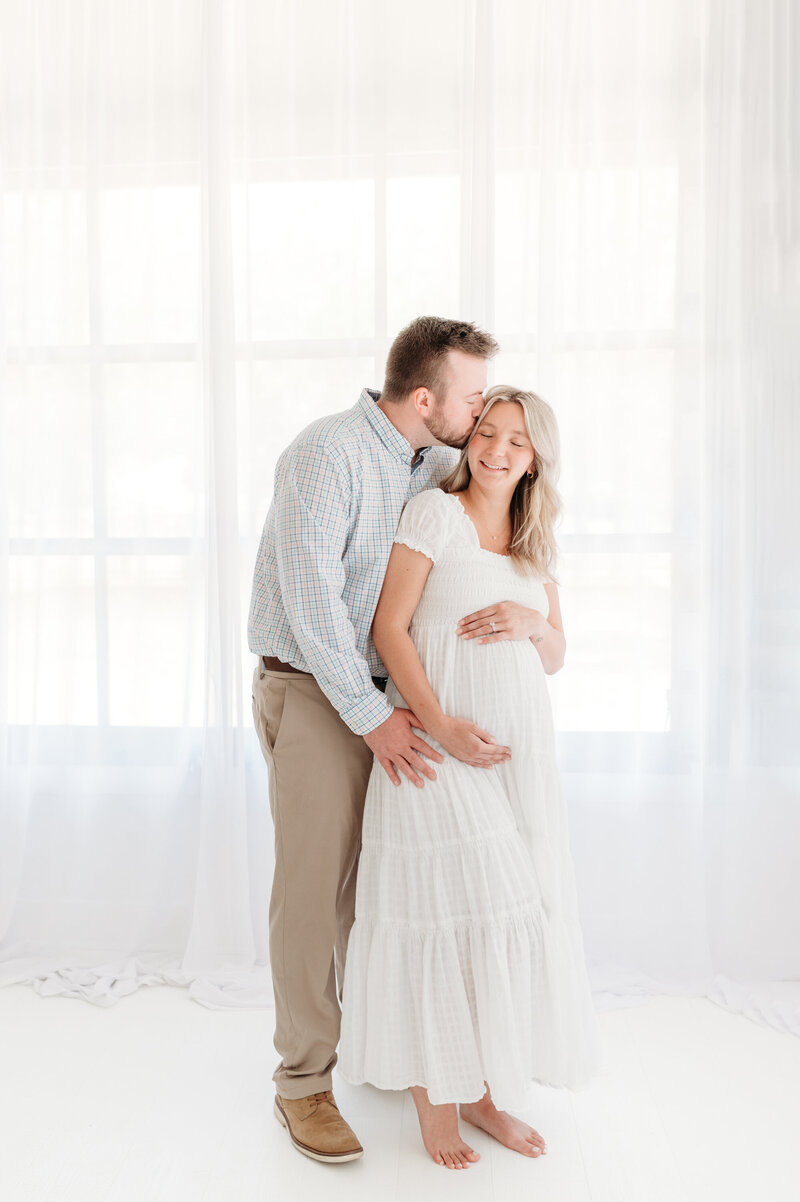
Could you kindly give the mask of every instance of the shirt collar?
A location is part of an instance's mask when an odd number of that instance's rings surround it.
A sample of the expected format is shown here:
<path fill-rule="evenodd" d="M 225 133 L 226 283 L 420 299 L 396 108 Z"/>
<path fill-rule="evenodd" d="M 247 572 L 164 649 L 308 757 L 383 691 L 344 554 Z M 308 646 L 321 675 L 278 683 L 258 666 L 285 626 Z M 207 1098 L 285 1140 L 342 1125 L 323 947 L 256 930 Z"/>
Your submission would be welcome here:
<path fill-rule="evenodd" d="M 389 420 L 377 404 L 382 393 L 364 387 L 360 395 L 358 404 L 381 441 L 392 454 L 410 467 L 413 460 L 416 468 L 430 448 L 421 448 L 415 453 L 409 442 Z"/>

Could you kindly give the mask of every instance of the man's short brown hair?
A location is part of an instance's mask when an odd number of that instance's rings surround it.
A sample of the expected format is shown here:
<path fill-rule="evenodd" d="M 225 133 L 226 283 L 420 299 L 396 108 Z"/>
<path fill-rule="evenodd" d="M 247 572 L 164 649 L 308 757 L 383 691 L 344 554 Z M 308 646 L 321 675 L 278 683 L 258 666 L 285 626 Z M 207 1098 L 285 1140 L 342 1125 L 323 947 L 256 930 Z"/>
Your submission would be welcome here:
<path fill-rule="evenodd" d="M 416 319 L 399 333 L 393 342 L 387 358 L 383 398 L 392 401 L 400 401 L 416 388 L 425 387 L 435 393 L 441 384 L 442 369 L 449 351 L 454 350 L 483 359 L 491 358 L 499 349 L 495 339 L 472 323 L 429 316 L 423 316 Z"/>

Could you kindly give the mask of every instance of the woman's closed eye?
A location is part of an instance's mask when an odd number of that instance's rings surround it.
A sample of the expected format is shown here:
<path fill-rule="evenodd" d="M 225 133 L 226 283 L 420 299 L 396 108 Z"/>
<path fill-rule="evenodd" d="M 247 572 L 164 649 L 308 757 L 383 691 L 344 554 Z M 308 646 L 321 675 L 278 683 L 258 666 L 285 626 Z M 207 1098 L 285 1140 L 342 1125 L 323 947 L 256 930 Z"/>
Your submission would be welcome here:
<path fill-rule="evenodd" d="M 494 436 L 492 434 L 482 431 L 478 431 L 478 436 L 489 439 L 490 439 Z M 517 442 L 511 442 L 510 446 L 511 445 L 516 448 L 523 449 L 526 444 L 522 444 Z"/>

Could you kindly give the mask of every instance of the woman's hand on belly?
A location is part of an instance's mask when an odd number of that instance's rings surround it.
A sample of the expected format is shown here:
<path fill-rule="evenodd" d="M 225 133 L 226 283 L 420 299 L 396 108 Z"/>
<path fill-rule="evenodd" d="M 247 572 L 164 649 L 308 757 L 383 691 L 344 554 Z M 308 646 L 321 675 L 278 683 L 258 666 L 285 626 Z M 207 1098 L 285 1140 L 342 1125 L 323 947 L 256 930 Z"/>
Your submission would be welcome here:
<path fill-rule="evenodd" d="M 536 609 L 526 607 L 514 601 L 503 601 L 470 614 L 461 619 L 457 625 L 457 634 L 464 639 L 477 639 L 479 643 L 536 639 L 545 635 L 548 628 L 548 621 L 542 612 Z"/>
<path fill-rule="evenodd" d="M 511 749 L 497 743 L 493 736 L 468 719 L 445 716 L 436 724 L 436 728 L 428 731 L 450 755 L 471 766 L 490 768 L 511 758 Z"/>

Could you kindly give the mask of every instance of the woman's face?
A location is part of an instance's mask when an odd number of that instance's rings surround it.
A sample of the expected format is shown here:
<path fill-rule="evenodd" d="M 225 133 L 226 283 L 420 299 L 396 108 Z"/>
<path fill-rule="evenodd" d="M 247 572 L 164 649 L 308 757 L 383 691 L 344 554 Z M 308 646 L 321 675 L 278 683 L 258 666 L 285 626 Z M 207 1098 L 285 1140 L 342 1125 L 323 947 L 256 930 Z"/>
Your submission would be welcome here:
<path fill-rule="evenodd" d="M 521 404 L 514 402 L 498 401 L 491 408 L 476 430 L 469 444 L 467 458 L 472 477 L 483 488 L 495 489 L 511 494 L 524 473 L 531 469 L 534 461 L 534 448 L 527 433 Z"/>

